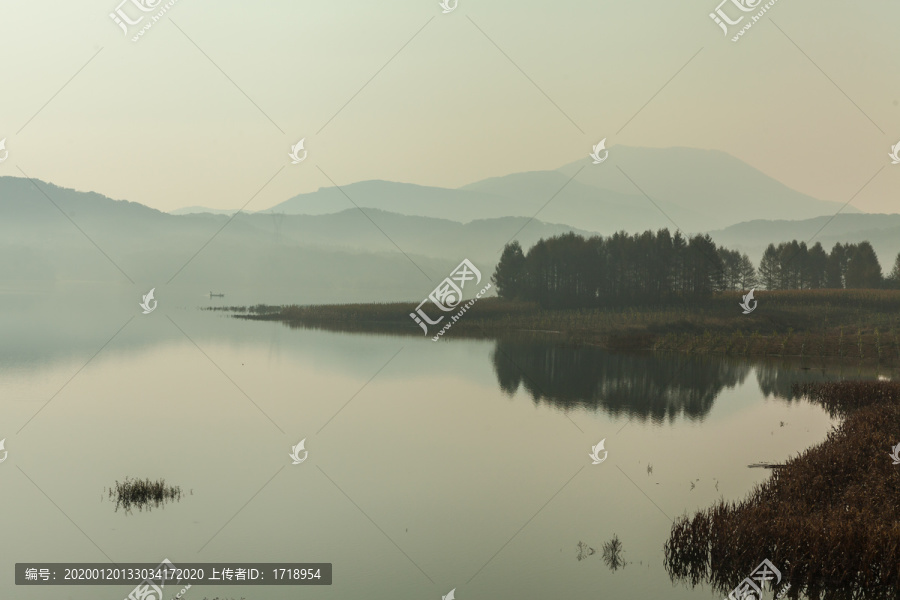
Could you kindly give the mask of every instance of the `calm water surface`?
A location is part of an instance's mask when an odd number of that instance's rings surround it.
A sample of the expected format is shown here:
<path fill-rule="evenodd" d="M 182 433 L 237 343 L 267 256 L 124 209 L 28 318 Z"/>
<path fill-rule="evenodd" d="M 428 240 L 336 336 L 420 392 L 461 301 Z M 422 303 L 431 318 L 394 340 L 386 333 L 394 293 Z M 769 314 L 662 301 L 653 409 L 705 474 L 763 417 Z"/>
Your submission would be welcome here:
<path fill-rule="evenodd" d="M 142 316 L 130 291 L 119 297 L 70 300 L 54 294 L 0 294 L 0 439 L 5 437 L 9 458 L 0 468 L 3 515 L 0 524 L 0 599 L 120 599 L 130 587 L 15 588 L 12 567 L 18 561 L 128 562 L 301 561 L 334 563 L 334 584 L 328 588 L 193 587 L 184 598 L 286 599 L 291 598 L 439 599 L 455 587 L 457 599 L 635 598 L 722 599 L 713 589 L 673 584 L 663 568 L 663 548 L 673 518 L 708 506 L 720 497 L 736 501 L 769 476 L 767 470 L 746 468 L 751 462 L 783 460 L 822 440 L 834 423 L 820 408 L 786 399 L 791 381 L 856 375 L 801 369 L 795 366 L 700 357 L 619 355 L 544 341 L 459 341 L 291 330 L 279 324 L 242 321 L 195 309 L 204 302 L 188 297 Z M 126 477 L 163 478 L 185 490 L 182 500 L 148 512 L 118 513 L 102 492 Z M 614 534 L 622 541 L 626 566 L 614 571 L 603 562 L 601 548 Z M 291 465 L 290 448 L 305 437 L 309 458 L 302 465 Z M 604 438 L 608 459 L 592 466 L 590 448 Z M 579 541 L 597 552 L 577 559 Z"/>

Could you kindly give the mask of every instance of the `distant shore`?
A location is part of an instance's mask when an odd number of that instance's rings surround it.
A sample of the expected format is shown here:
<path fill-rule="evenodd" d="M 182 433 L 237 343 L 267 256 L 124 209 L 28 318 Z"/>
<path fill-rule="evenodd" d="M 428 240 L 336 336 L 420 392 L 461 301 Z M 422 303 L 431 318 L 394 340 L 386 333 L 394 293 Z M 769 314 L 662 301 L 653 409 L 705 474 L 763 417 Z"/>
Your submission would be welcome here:
<path fill-rule="evenodd" d="M 756 357 L 774 356 L 900 365 L 900 291 L 881 290 L 756 291 L 757 309 L 745 315 L 739 305 L 743 295 L 737 292 L 721 293 L 710 299 L 676 305 L 544 310 L 535 304 L 514 302 L 496 298 L 484 298 L 460 319 L 444 339 L 491 339 L 526 333 L 558 336 L 572 342 L 594 344 L 610 350 L 660 350 L 690 353 Z M 440 328 L 434 325 L 427 336 L 410 316 L 417 303 L 387 303 L 286 306 L 220 307 L 242 319 L 280 321 L 293 328 L 315 328 L 336 331 L 406 335 L 428 339 Z"/>

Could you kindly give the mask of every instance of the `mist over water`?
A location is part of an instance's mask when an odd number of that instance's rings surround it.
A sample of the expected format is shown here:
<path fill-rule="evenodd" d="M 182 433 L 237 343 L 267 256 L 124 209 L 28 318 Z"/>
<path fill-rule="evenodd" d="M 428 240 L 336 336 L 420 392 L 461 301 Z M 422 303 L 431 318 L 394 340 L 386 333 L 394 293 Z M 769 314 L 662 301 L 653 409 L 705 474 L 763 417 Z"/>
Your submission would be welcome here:
<path fill-rule="evenodd" d="M 332 563 L 332 586 L 167 586 L 165 596 L 130 600 L 369 599 L 373 600 L 722 599 L 743 576 L 743 564 L 778 563 L 796 592 L 857 574 L 859 586 L 899 575 L 884 553 L 897 548 L 894 466 L 886 463 L 898 418 L 898 384 L 858 381 L 795 398 L 796 383 L 898 378 L 900 285 L 900 100 L 896 91 L 898 3 L 711 1 L 707 3 L 429 0 L 422 2 L 201 2 L 118 0 L 85 11 L 84 3 L 48 0 L 2 5 L 0 77 L 0 600 L 120 600 L 134 587 L 13 585 L 15 563 Z M 757 503 L 742 521 L 696 518 L 689 529 L 674 522 L 748 498 Z M 828 412 L 808 398 L 849 405 L 857 412 Z M 783 464 L 808 449 L 799 473 Z"/>

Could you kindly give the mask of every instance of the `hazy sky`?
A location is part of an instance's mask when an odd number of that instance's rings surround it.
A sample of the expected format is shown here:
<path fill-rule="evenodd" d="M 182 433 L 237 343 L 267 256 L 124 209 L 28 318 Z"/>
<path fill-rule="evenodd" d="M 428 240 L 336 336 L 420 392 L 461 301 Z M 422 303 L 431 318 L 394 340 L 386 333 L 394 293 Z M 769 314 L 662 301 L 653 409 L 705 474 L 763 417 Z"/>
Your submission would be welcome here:
<path fill-rule="evenodd" d="M 719 0 L 616 2 L 561 0 L 553 2 L 459 0 L 458 9 L 444 15 L 437 0 L 274 0 L 259 2 L 180 0 L 135 44 L 108 16 L 121 0 L 16 0 L 0 4 L 0 37 L 4 59 L 0 63 L 0 133 L 11 156 L 0 165 L 0 175 L 29 176 L 166 210 L 192 205 L 234 209 L 254 198 L 246 210 L 262 210 L 303 191 L 368 179 L 384 179 L 452 187 L 511 172 L 551 169 L 584 157 L 602 137 L 614 152 L 616 144 L 655 147 L 683 146 L 724 150 L 792 187 L 825 200 L 846 202 L 877 174 L 851 204 L 869 212 L 900 212 L 900 165 L 892 165 L 887 153 L 900 141 L 900 1 L 880 0 L 865 2 L 780 0 L 735 44 L 709 17 Z M 289 147 L 305 136 L 308 158 L 300 165 L 290 165 Z M 142 14 L 128 1 L 122 9 L 134 16 Z M 741 13 L 729 1 L 722 9 L 735 16 Z"/>

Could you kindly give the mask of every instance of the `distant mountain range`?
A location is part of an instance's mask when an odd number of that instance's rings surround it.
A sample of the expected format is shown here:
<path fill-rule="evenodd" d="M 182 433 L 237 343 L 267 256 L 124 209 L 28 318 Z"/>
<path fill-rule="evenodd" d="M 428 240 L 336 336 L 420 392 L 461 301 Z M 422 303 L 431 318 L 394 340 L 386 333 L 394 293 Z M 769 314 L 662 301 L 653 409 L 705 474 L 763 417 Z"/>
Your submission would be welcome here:
<path fill-rule="evenodd" d="M 365 181 L 296 196 L 264 211 L 248 214 L 193 206 L 168 214 L 139 204 L 16 177 L 0 177 L 0 281 L 124 281 L 116 266 L 147 288 L 167 282 L 193 290 L 242 291 L 257 302 L 340 302 L 409 300 L 423 297 L 464 258 L 472 260 L 489 278 L 505 243 L 515 237 L 527 251 L 537 240 L 572 231 L 584 235 L 678 227 L 688 234 L 710 231 L 717 243 L 747 252 L 757 263 L 767 243 L 810 238 L 842 207 L 794 191 L 723 152 L 674 148 L 657 150 L 616 146 L 605 163 L 594 165 L 588 158 L 554 170 L 512 174 L 450 189 L 383 181 Z M 829 249 L 835 241 L 871 240 L 887 269 L 900 249 L 900 215 L 866 215 L 848 208 L 815 237 Z"/>
<path fill-rule="evenodd" d="M 200 206 L 190 206 L 170 211 L 169 214 L 176 215 L 181 215 L 203 213 L 218 214 L 231 215 L 237 212 L 240 209 L 216 209 Z"/>
<path fill-rule="evenodd" d="M 427 295 L 464 257 L 473 261 L 489 279 L 505 243 L 515 236 L 527 247 L 541 239 L 574 230 L 570 227 L 517 217 L 477 220 L 464 224 L 455 221 L 403 215 L 372 209 L 346 209 L 327 215 L 240 214 L 234 217 L 206 213 L 172 215 L 132 202 L 113 200 L 95 193 L 79 192 L 24 178 L 1 177 L 0 190 L 0 281 L 127 281 L 115 265 L 135 281 L 146 282 L 147 288 L 166 282 L 186 264 L 173 284 L 198 290 L 252 290 L 255 302 L 347 302 L 408 300 Z"/>
<path fill-rule="evenodd" d="M 536 214 L 542 220 L 605 234 L 620 230 L 635 231 L 665 227 L 693 233 L 723 228 L 736 223 L 761 218 L 794 220 L 834 214 L 842 207 L 838 203 L 821 201 L 791 189 L 728 154 L 719 151 L 682 148 L 653 149 L 616 146 L 611 148 L 608 160 L 597 166 L 587 157 L 555 170 L 519 173 L 487 179 L 455 189 L 450 189 L 376 180 L 359 182 L 298 195 L 261 212 L 316 215 L 335 213 L 355 205 L 408 215 L 447 219 L 465 223 L 473 220 L 515 216 L 531 217 Z M 847 213 L 860 212 L 848 206 Z"/>
<path fill-rule="evenodd" d="M 890 271 L 900 250 L 900 214 L 840 214 L 832 220 L 830 216 L 794 221 L 755 220 L 733 225 L 721 230 L 709 232 L 711 237 L 719 244 L 747 253 L 757 265 L 767 244 L 796 240 L 806 241 L 810 247 L 819 241 L 827 252 L 837 243 L 868 241 L 872 243 L 885 274 Z"/>

